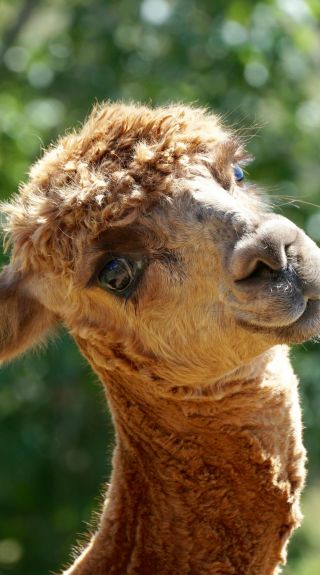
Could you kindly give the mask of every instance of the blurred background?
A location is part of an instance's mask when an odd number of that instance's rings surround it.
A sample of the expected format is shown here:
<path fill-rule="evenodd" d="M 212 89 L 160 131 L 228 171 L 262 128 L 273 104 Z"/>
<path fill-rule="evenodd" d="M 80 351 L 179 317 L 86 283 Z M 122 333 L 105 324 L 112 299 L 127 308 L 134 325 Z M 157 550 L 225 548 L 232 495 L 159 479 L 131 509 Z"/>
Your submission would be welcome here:
<path fill-rule="evenodd" d="M 244 128 L 249 150 L 257 159 L 248 167 L 249 176 L 267 189 L 278 211 L 290 217 L 316 240 L 320 240 L 320 0 L 273 0 L 257 2 L 250 0 L 44 0 L 0 0 L 0 79 L 0 199 L 6 199 L 26 177 L 29 166 L 49 142 L 66 129 L 79 126 L 95 101 L 122 99 L 158 104 L 173 101 L 193 102 L 213 108 L 224 116 L 227 123 Z M 0 371 L 0 575 L 42 575 L 59 569 L 67 561 L 76 538 L 86 531 L 94 510 L 99 508 L 103 483 L 108 480 L 113 442 L 112 427 L 99 383 L 71 340 L 63 332 L 58 339 L 37 355 L 29 355 Z M 291 542 L 285 575 L 320 575 L 320 345 L 309 343 L 293 349 L 292 356 L 295 368 L 300 377 L 309 473 L 303 501 L 305 520 Z"/>

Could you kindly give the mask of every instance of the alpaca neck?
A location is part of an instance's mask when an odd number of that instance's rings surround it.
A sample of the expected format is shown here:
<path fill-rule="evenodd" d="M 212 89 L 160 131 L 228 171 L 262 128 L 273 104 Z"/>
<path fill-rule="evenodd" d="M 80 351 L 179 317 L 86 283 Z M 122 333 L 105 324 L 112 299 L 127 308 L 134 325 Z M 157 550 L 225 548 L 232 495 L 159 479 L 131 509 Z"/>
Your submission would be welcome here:
<path fill-rule="evenodd" d="M 268 381 L 265 373 L 253 379 L 232 382 L 216 397 L 213 391 L 198 396 L 176 392 L 164 397 L 140 394 L 140 378 L 119 375 L 106 382 L 108 398 L 116 428 L 117 445 L 114 455 L 114 472 L 99 530 L 88 549 L 70 573 L 85 575 L 140 575 L 235 574 L 266 575 L 275 573 L 287 537 L 296 521 L 295 512 L 291 510 L 298 478 L 303 479 L 302 448 L 293 441 L 293 423 L 278 396 L 277 404 L 271 399 L 276 395 L 271 385 L 267 394 Z M 273 430 L 278 424 L 283 430 L 279 436 Z"/>

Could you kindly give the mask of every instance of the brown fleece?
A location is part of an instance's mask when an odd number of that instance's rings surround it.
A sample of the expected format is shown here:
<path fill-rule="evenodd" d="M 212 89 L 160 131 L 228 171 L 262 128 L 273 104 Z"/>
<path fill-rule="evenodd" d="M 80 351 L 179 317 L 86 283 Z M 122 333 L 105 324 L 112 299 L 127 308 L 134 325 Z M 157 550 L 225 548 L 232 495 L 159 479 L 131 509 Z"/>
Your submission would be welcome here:
<path fill-rule="evenodd" d="M 12 247 L 11 263 L 0 278 L 0 361 L 22 353 L 59 319 L 63 322 L 104 384 L 116 431 L 112 476 L 97 532 L 64 575 L 275 575 L 286 556 L 286 544 L 291 532 L 300 522 L 299 499 L 305 476 L 297 382 L 289 361 L 285 344 L 314 335 L 315 325 L 295 324 L 290 314 L 298 313 L 296 301 L 273 286 L 269 271 L 255 289 L 241 289 L 232 274 L 235 247 L 244 236 L 251 251 L 253 238 L 262 245 L 264 221 L 275 221 L 253 187 L 236 184 L 232 166 L 246 156 L 236 136 L 224 129 L 216 115 L 181 105 L 154 109 L 136 105 L 110 104 L 96 107 L 82 129 L 59 140 L 31 169 L 30 178 L 10 204 L 2 207 L 7 214 L 6 245 Z M 107 260 L 119 256 L 143 261 L 143 274 L 135 292 L 126 300 L 104 290 L 96 279 Z M 310 252 L 300 240 L 299 266 Z"/>
<path fill-rule="evenodd" d="M 124 354 L 121 358 L 116 354 L 118 368 L 112 374 L 94 364 L 95 347 L 77 338 L 78 345 L 107 386 L 107 394 L 117 432 L 117 443 L 113 460 L 114 469 L 106 506 L 102 514 L 100 526 L 89 547 L 67 573 L 86 575 L 96 574 L 161 575 L 209 574 L 266 575 L 276 573 L 277 565 L 285 561 L 286 542 L 293 528 L 299 525 L 300 517 L 298 498 L 303 483 L 305 454 L 300 438 L 300 427 L 295 410 L 296 379 L 282 349 L 276 359 L 283 362 L 286 378 L 279 387 L 277 367 L 267 369 L 262 376 L 228 383 L 228 389 L 217 394 L 210 389 L 198 398 L 186 390 L 173 389 L 162 396 L 152 392 L 147 400 L 139 375 L 131 367 L 131 375 L 121 373 L 121 362 L 126 373 L 132 360 Z"/>

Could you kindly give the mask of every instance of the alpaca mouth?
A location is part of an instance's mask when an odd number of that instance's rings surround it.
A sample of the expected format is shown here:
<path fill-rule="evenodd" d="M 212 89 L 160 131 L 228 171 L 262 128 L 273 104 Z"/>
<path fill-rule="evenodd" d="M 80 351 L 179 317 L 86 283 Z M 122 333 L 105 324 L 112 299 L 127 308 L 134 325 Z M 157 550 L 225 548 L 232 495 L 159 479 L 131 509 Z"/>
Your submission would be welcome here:
<path fill-rule="evenodd" d="M 272 335 L 284 343 L 300 343 L 320 334 L 320 285 L 304 281 L 291 266 L 276 273 L 268 273 L 264 270 L 259 270 L 248 277 L 237 282 L 238 301 L 240 305 L 235 312 L 235 318 L 237 323 L 248 330 Z"/>
<path fill-rule="evenodd" d="M 309 299 L 306 303 L 302 312 L 295 320 L 285 325 L 278 326 L 269 324 L 261 318 L 245 318 L 240 316 L 236 317 L 237 324 L 249 331 L 267 334 L 273 337 L 275 336 L 280 343 L 301 343 L 315 337 L 320 335 L 320 300 L 313 300 Z"/>
<path fill-rule="evenodd" d="M 290 325 L 282 328 L 279 331 L 279 335 L 290 339 L 292 343 L 299 343 L 307 340 L 313 337 L 319 336 L 320 332 L 320 299 L 309 299 L 306 303 L 304 311 L 298 319 Z"/>

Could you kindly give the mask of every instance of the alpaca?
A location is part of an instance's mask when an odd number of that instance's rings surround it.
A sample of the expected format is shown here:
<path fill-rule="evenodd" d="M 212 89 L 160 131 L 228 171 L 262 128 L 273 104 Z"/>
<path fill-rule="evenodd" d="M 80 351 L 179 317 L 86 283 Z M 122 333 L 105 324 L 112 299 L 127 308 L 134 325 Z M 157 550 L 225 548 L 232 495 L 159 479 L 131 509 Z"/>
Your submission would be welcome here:
<path fill-rule="evenodd" d="M 65 325 L 103 383 L 116 430 L 112 476 L 98 528 L 65 575 L 269 575 L 278 573 L 286 558 L 287 540 L 301 519 L 299 500 L 305 477 L 305 452 L 302 442 L 297 380 L 288 357 L 288 344 L 305 341 L 320 332 L 320 252 L 312 240 L 286 218 L 273 214 L 260 193 L 244 180 L 242 164 L 248 158 L 239 137 L 223 126 L 219 118 L 205 110 L 177 105 L 154 109 L 138 105 L 109 104 L 96 107 L 81 129 L 60 139 L 31 169 L 29 180 L 11 202 L 1 207 L 6 214 L 5 245 L 11 248 L 11 259 L 0 275 L 0 361 L 8 361 L 44 339 L 60 322 Z"/>

